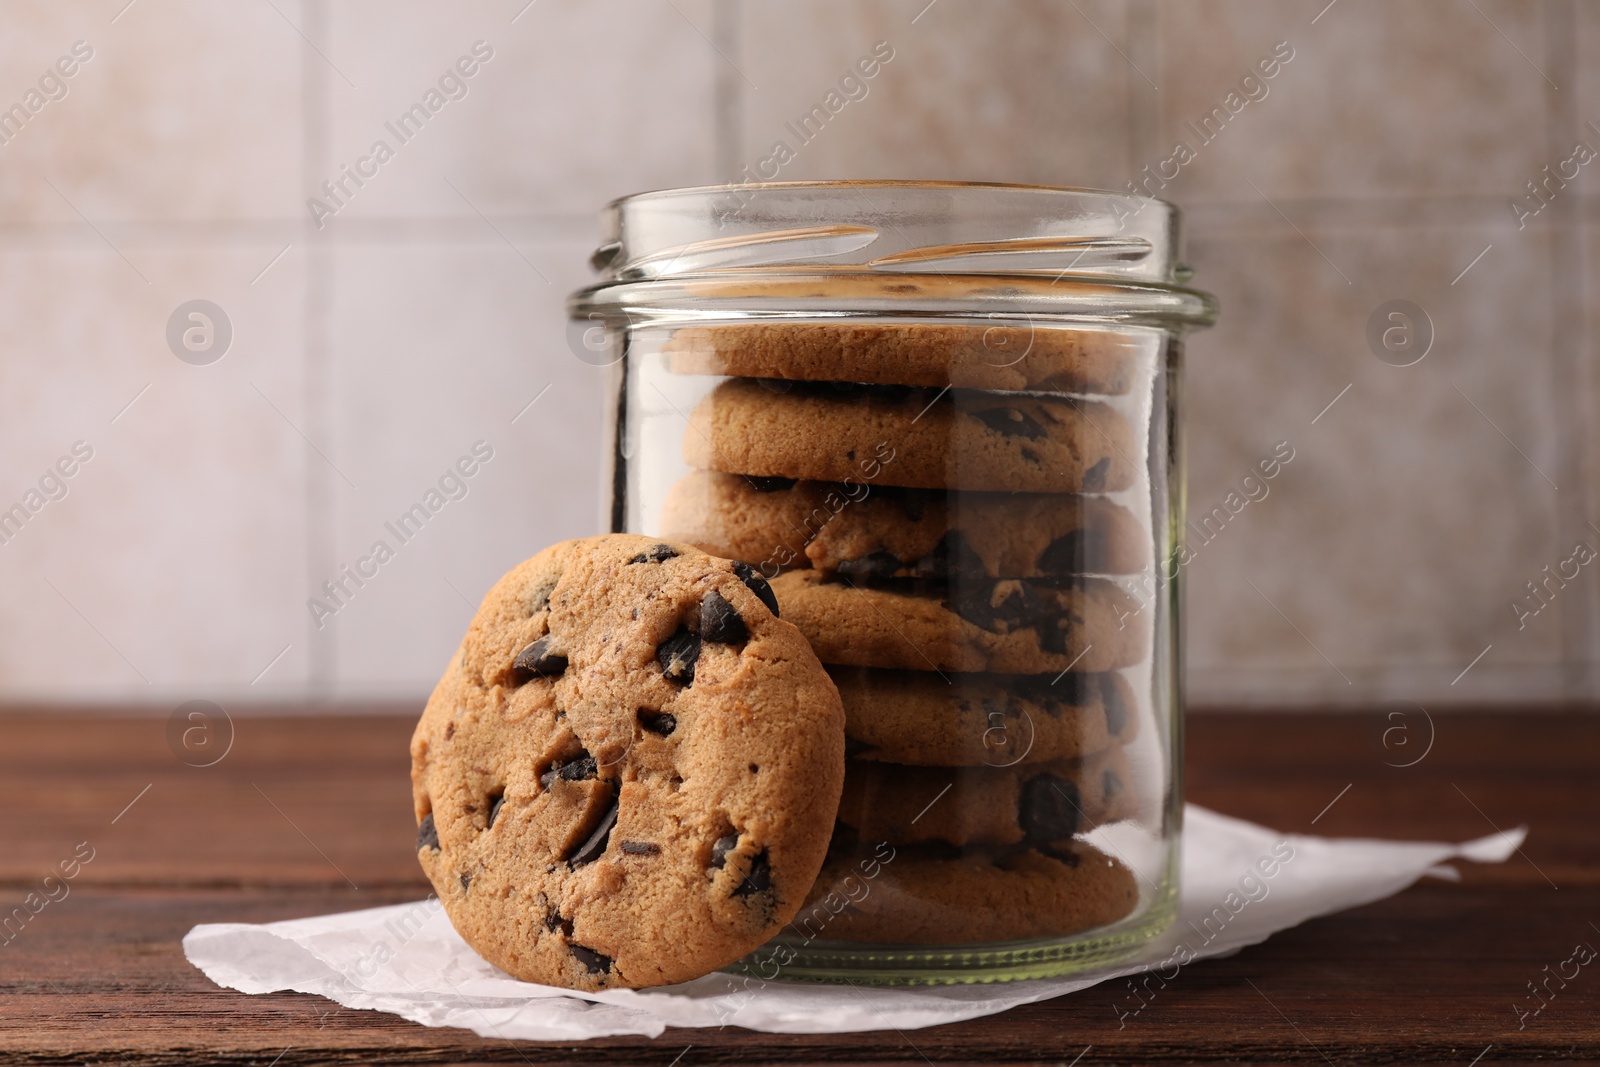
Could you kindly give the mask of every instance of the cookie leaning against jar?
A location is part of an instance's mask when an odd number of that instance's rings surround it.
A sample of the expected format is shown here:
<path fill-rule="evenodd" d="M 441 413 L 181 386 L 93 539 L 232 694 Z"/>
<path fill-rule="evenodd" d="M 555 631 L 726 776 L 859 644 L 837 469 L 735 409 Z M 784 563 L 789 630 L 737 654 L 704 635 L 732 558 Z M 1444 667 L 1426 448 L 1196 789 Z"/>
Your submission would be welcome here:
<path fill-rule="evenodd" d="M 737 474 L 838 482 L 861 476 L 860 464 L 874 456 L 884 469 L 882 484 L 927 488 L 1059 493 L 1105 492 L 1129 489 L 1137 474 L 1130 456 L 1139 452 L 1133 431 L 1122 415 L 1103 403 L 1066 397 L 922 389 L 892 386 L 735 379 L 717 385 L 692 411 L 683 439 L 683 456 L 691 467 Z"/>
<path fill-rule="evenodd" d="M 692 470 L 672 486 L 664 503 L 661 526 L 665 536 L 698 545 L 711 553 L 765 566 L 765 572 L 808 567 L 864 578 L 945 577 L 953 573 L 994 578 L 1056 577 L 1078 574 L 1135 574 L 1148 568 L 1149 538 L 1130 510 L 1103 497 L 1068 494 L 950 492 L 871 484 L 860 479 L 830 483 Z"/>
<path fill-rule="evenodd" d="M 737 959 L 777 933 L 802 903 L 824 859 L 843 781 L 843 716 L 836 690 L 799 631 L 779 618 L 771 588 L 750 568 L 677 544 L 622 534 L 554 545 L 511 571 L 492 588 L 421 718 L 410 747 L 419 859 L 457 931 L 490 963 L 523 980 L 587 990 L 669 984 L 697 977 Z"/>

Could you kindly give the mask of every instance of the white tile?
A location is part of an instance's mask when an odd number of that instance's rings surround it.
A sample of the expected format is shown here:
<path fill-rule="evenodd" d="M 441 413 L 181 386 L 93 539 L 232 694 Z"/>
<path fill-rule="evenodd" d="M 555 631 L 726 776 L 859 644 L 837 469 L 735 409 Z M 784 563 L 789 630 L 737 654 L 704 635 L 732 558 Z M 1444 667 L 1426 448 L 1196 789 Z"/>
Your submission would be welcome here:
<path fill-rule="evenodd" d="M 925 0 L 861 3 L 830 2 L 801 5 L 743 4 L 743 26 L 744 156 L 754 175 L 780 140 L 797 154 L 778 171 L 781 179 L 856 178 L 975 180 L 1118 187 L 1129 178 L 1131 106 L 1135 94 L 1154 91 L 1131 66 L 1127 7 L 1103 3 L 1055 4 L 943 0 L 930 8 Z M 826 100 L 881 41 L 893 56 L 873 77 L 844 86 L 861 98 L 849 101 L 804 143 L 790 127 Z"/>
<path fill-rule="evenodd" d="M 1219 327 L 1192 339 L 1188 364 L 1189 511 L 1196 518 L 1218 504 L 1280 440 L 1296 452 L 1263 501 L 1250 504 L 1206 545 L 1188 568 L 1190 697 L 1200 703 L 1243 699 L 1305 703 L 1401 698 L 1465 700 L 1559 695 L 1564 635 L 1559 612 L 1546 612 L 1519 632 L 1511 603 L 1544 565 L 1565 556 L 1577 531 L 1560 528 L 1553 487 L 1540 472 L 1555 473 L 1564 443 L 1554 419 L 1548 303 L 1526 298 L 1549 283 L 1549 242 L 1537 234 L 1487 228 L 1450 231 L 1308 231 L 1307 236 L 1354 281 L 1350 285 L 1298 234 L 1203 238 L 1192 243 L 1197 283 L 1219 294 L 1223 309 Z M 1414 367 L 1393 367 L 1377 360 L 1364 339 L 1368 317 L 1382 302 L 1408 298 L 1426 308 L 1436 330 L 1432 350 Z M 1491 642 L 1496 648 L 1457 686 L 1450 682 Z M 1453 287 L 1450 280 L 1492 240 L 1495 248 Z"/>
<path fill-rule="evenodd" d="M 1326 1 L 1288 5 L 1270 0 L 1166 0 L 1161 7 L 1163 149 L 1184 141 L 1197 153 L 1162 195 L 1179 200 L 1257 201 L 1247 179 L 1271 197 L 1338 198 L 1483 196 L 1498 199 L 1516 195 L 1545 162 L 1545 97 L 1542 6 L 1530 0 L 1462 0 L 1409 6 L 1370 0 L 1342 0 L 1317 16 Z M 1292 56 L 1271 79 L 1239 86 L 1281 42 Z M 1188 127 L 1219 106 L 1235 112 L 1208 143 Z"/>
<path fill-rule="evenodd" d="M 59 699 L 154 701 L 225 697 L 270 698 L 301 692 L 306 660 L 296 598 L 305 566 L 305 444 L 261 396 L 267 395 L 293 418 L 301 405 L 303 340 L 296 315 L 303 276 L 289 256 L 255 286 L 249 284 L 273 250 L 245 247 L 224 251 L 128 251 L 151 284 L 108 249 L 9 248 L 0 258 L 0 319 L 9 324 L 6 387 L 0 391 L 0 507 L 22 502 L 48 467 L 81 439 L 94 455 L 69 481 L 66 498 L 44 505 L 0 550 L 0 629 L 0 700 Z M 183 363 L 167 348 L 167 318 L 179 304 L 199 296 L 221 305 L 232 324 L 232 343 L 221 360 L 205 367 Z M 295 645 L 253 689 L 250 683 L 287 644 Z"/>
<path fill-rule="evenodd" d="M 709 0 L 645 3 L 543 0 L 517 15 L 522 3 L 433 4 L 354 2 L 333 7 L 330 50 L 361 90 L 333 84 L 330 169 L 357 164 L 382 139 L 394 153 L 361 188 L 347 181 L 348 199 L 330 224 L 349 218 L 444 216 L 476 221 L 478 210 L 491 217 L 567 213 L 590 217 L 613 197 L 657 187 L 702 184 L 712 180 L 712 89 L 715 77 Z M 423 102 L 464 56 L 477 72 L 445 87 L 460 98 L 441 94 L 420 133 L 407 126 L 405 142 L 387 128 L 413 105 Z M 476 61 L 472 48 L 479 41 L 492 58 Z"/>
<path fill-rule="evenodd" d="M 587 259 L 593 244 L 571 242 L 523 248 L 521 256 L 503 245 L 345 248 L 338 253 L 331 393 L 337 434 L 334 460 L 358 488 L 334 481 L 333 567 L 354 563 L 382 539 L 396 554 L 326 622 L 321 637 L 336 643 L 339 695 L 425 697 L 489 587 L 510 567 L 557 540 L 599 533 L 604 371 L 579 361 L 567 348 L 564 303 L 567 293 L 590 280 Z M 405 545 L 386 526 L 415 504 L 480 440 L 493 449 L 493 458 L 466 481 L 466 496 L 446 503 Z"/>
<path fill-rule="evenodd" d="M 53 182 L 80 212 L 99 223 L 160 220 L 204 221 L 296 218 L 301 160 L 301 62 L 306 46 L 293 28 L 268 4 L 216 4 L 193 0 L 142 0 L 113 21 L 118 5 L 7 5 L 0 19 L 0 107 L 21 101 L 80 40 L 91 54 L 64 83 L 67 95 L 45 104 L 0 150 L 0 216 L 12 221 L 80 222 L 77 214 L 47 182 Z M 277 9 L 297 16 L 298 5 L 280 4 Z"/>

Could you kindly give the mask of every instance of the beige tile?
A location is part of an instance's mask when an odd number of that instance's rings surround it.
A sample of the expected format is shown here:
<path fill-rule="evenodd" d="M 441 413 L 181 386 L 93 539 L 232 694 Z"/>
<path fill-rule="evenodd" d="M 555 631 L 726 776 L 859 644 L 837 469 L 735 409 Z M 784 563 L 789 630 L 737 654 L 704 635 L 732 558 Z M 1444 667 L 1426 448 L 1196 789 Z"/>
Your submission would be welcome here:
<path fill-rule="evenodd" d="M 757 88 L 744 85 L 744 162 L 757 174 L 780 140 L 797 154 L 779 173 L 780 178 L 887 178 L 976 180 L 1119 187 L 1130 177 L 1130 104 L 1135 94 L 1155 92 L 1118 52 L 1131 53 L 1127 6 L 1108 3 L 944 0 L 929 8 L 925 0 L 855 4 L 834 1 L 802 5 L 743 4 L 740 66 Z M 870 55 L 878 41 L 893 50 L 893 58 L 864 84 L 866 96 L 848 103 L 804 143 L 790 127 L 826 100 L 859 59 Z"/>
<path fill-rule="evenodd" d="M 396 152 L 368 183 L 352 192 L 337 218 L 444 216 L 476 220 L 475 208 L 491 216 L 576 212 L 589 218 L 608 200 L 628 193 L 666 186 L 704 184 L 712 179 L 712 89 L 718 57 L 707 40 L 712 24 L 709 0 L 644 5 L 612 0 L 602 3 L 543 0 L 517 16 L 521 3 L 395 4 L 362 1 L 333 7 L 330 48 L 361 90 L 332 85 L 331 166 L 354 165 L 381 139 Z M 493 55 L 451 92 L 466 92 L 460 99 L 437 98 L 441 108 L 403 142 L 385 127 L 426 95 L 479 40 Z"/>
<path fill-rule="evenodd" d="M 1409 5 L 1370 0 L 1341 0 L 1310 23 L 1324 3 L 1285 4 L 1262 0 L 1167 0 L 1161 8 L 1163 148 L 1184 140 L 1196 153 L 1167 190 L 1170 199 L 1257 200 L 1246 178 L 1271 197 L 1511 197 L 1545 164 L 1545 90 L 1541 6 L 1531 0 L 1487 0 Z M 1224 100 L 1280 41 L 1294 53 L 1273 79 L 1247 87 L 1261 99 L 1245 103 L 1209 144 L 1187 128 Z"/>
<path fill-rule="evenodd" d="M 7 4 L 0 41 L 0 107 L 18 103 L 80 40 L 91 54 L 63 84 L 67 95 L 44 104 L 0 150 L 0 216 L 11 222 L 80 222 L 78 215 L 48 183 L 53 181 L 80 212 L 100 224 L 132 220 L 227 220 L 295 217 L 301 158 L 301 38 L 270 5 L 205 3 L 201 0 L 144 0 L 111 22 L 116 6 Z M 298 5 L 279 5 L 279 9 L 297 13 Z"/>
<path fill-rule="evenodd" d="M 1384 698 L 1469 700 L 1560 695 L 1561 613 L 1547 610 L 1519 632 L 1511 603 L 1544 565 L 1565 557 L 1579 531 L 1560 528 L 1555 491 L 1539 472 L 1556 473 L 1563 437 L 1554 422 L 1548 302 L 1534 299 L 1550 278 L 1548 238 L 1511 229 L 1324 232 L 1306 233 L 1353 282 L 1349 284 L 1299 235 L 1208 237 L 1191 243 L 1197 282 L 1222 299 L 1222 323 L 1192 340 L 1188 369 L 1191 516 L 1210 511 L 1281 440 L 1296 452 L 1262 501 L 1248 505 L 1198 552 L 1188 569 L 1190 694 L 1193 701 L 1346 702 Z M 1383 301 L 1409 298 L 1426 308 L 1435 328 L 1434 346 L 1420 363 L 1400 369 L 1377 360 L 1364 339 L 1368 317 Z M 1492 240 L 1494 248 L 1453 287 L 1450 281 Z M 1451 681 L 1491 642 L 1495 648 L 1457 685 Z"/>
<path fill-rule="evenodd" d="M 305 566 L 305 443 L 262 396 L 296 419 L 301 411 L 303 341 L 294 315 L 302 280 L 299 261 L 289 255 L 256 284 L 248 284 L 274 252 L 266 247 L 211 252 L 128 250 L 151 284 L 106 248 L 13 248 L 0 255 L 0 320 L 8 324 L 8 354 L 0 393 L 0 508 L 23 502 L 50 466 L 81 440 L 93 455 L 67 482 L 67 496 L 43 505 L 0 550 L 0 630 L 0 699 L 175 701 L 186 699 L 279 699 L 302 692 L 306 660 L 299 598 Z M 173 308 L 192 298 L 208 298 L 223 307 L 234 332 L 227 354 L 208 367 L 182 363 L 168 348 L 164 331 Z M 293 646 L 252 689 L 251 683 L 287 645 Z"/>
<path fill-rule="evenodd" d="M 334 285 L 340 297 L 333 328 L 332 396 L 336 462 L 357 487 L 334 483 L 333 566 L 353 563 L 382 539 L 396 554 L 326 622 L 321 638 L 336 643 L 339 695 L 425 697 L 489 587 L 510 567 L 559 539 L 600 533 L 600 474 L 604 371 L 579 361 L 567 348 L 563 304 L 568 292 L 589 280 L 589 242 L 526 248 L 531 265 L 502 245 L 341 249 Z M 418 531 L 406 528 L 407 544 L 385 527 L 418 501 L 480 440 L 493 450 L 493 457 L 465 482 L 466 496 L 448 502 Z"/>

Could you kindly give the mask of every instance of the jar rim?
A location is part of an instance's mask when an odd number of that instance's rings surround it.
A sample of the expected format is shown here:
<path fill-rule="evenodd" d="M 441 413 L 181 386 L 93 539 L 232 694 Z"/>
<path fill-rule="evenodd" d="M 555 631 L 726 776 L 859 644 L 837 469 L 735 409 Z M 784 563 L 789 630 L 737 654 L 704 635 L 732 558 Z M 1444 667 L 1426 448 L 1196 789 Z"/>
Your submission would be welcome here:
<path fill-rule="evenodd" d="M 1210 325 L 1217 313 L 1214 299 L 1185 285 L 1192 273 L 1182 262 L 1181 211 L 1167 201 L 1101 190 L 1009 183 L 891 180 L 842 180 L 741 183 L 655 190 L 615 199 L 602 214 L 604 234 L 592 262 L 603 278 L 572 297 L 573 315 L 639 318 L 691 318 L 714 314 L 935 314 L 1056 316 L 1149 322 L 1173 327 Z"/>

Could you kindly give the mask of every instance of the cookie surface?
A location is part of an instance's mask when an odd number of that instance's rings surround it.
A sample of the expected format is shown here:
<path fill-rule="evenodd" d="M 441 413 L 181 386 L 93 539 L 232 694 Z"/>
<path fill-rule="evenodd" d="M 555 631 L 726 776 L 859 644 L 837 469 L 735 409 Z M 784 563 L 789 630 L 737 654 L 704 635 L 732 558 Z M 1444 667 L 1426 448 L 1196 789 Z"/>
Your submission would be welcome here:
<path fill-rule="evenodd" d="M 1059 397 L 927 390 L 899 387 L 736 379 L 719 384 L 693 410 L 683 440 L 684 457 L 691 467 L 739 474 L 835 482 L 850 481 L 913 487 L 1061 493 L 1118 491 L 1132 487 L 1139 448 L 1127 420 L 1105 404 Z"/>
<path fill-rule="evenodd" d="M 1149 538 L 1130 510 L 1100 497 L 1068 494 L 950 493 L 860 483 L 823 483 L 695 470 L 672 485 L 664 506 L 661 527 L 665 536 L 697 545 L 714 554 L 765 565 L 763 573 L 774 574 L 777 568 L 811 567 L 866 578 L 909 577 L 937 578 L 956 573 L 1000 578 L 1050 577 L 1083 574 L 1134 574 L 1149 568 Z"/>
<path fill-rule="evenodd" d="M 420 720 L 410 747 L 419 859 L 456 929 L 486 960 L 520 979 L 581 989 L 648 986 L 684 981 L 727 964 L 771 937 L 799 907 L 823 861 L 842 782 L 843 719 L 836 690 L 796 629 L 775 616 L 771 590 L 749 568 L 655 539 L 617 535 L 558 544 L 513 569 L 491 590 Z"/>
<path fill-rule="evenodd" d="M 949 674 L 832 666 L 827 668 L 840 693 L 846 718 L 847 754 L 856 759 L 950 767 L 1029 764 L 1079 757 L 1130 741 L 1138 732 L 1140 719 L 1129 684 L 1117 673 L 1022 676 Z"/>
<path fill-rule="evenodd" d="M 1127 334 L 1108 331 L 1021 326 L 980 326 L 949 324 L 814 323 L 764 323 L 682 327 L 661 347 L 672 371 L 679 373 L 966 388 L 990 390 L 1031 390 L 1120 395 L 1130 390 L 1141 345 Z"/>
<path fill-rule="evenodd" d="M 1149 652 L 1148 620 L 1141 616 L 1139 602 L 1108 579 L 1088 578 L 1061 584 L 1017 580 L 954 582 L 944 585 L 914 582 L 862 583 L 827 576 L 815 570 L 797 570 L 779 575 L 771 581 L 788 619 L 801 629 L 824 664 L 913 670 L 1036 674 L 1073 670 L 1095 673 L 1130 666 L 1142 660 Z"/>
<path fill-rule="evenodd" d="M 957 845 L 1011 845 L 1048 846 L 1131 814 L 1136 808 L 1127 755 L 1119 745 L 1079 759 L 1004 767 L 949 767 L 915 766 L 860 760 L 847 760 L 845 783 L 838 814 L 839 821 L 857 831 L 861 840 L 884 840 L 895 846 L 937 841 Z"/>
<path fill-rule="evenodd" d="M 1072 934 L 1110 924 L 1131 914 L 1138 902 L 1138 887 L 1129 868 L 1085 843 L 1075 841 L 1051 851 L 1004 849 L 952 857 L 944 850 L 927 846 L 883 847 L 874 860 L 875 878 L 863 882 L 858 858 L 843 848 L 830 857 L 790 933 L 806 938 L 815 927 L 825 939 L 926 944 L 1006 941 Z"/>

